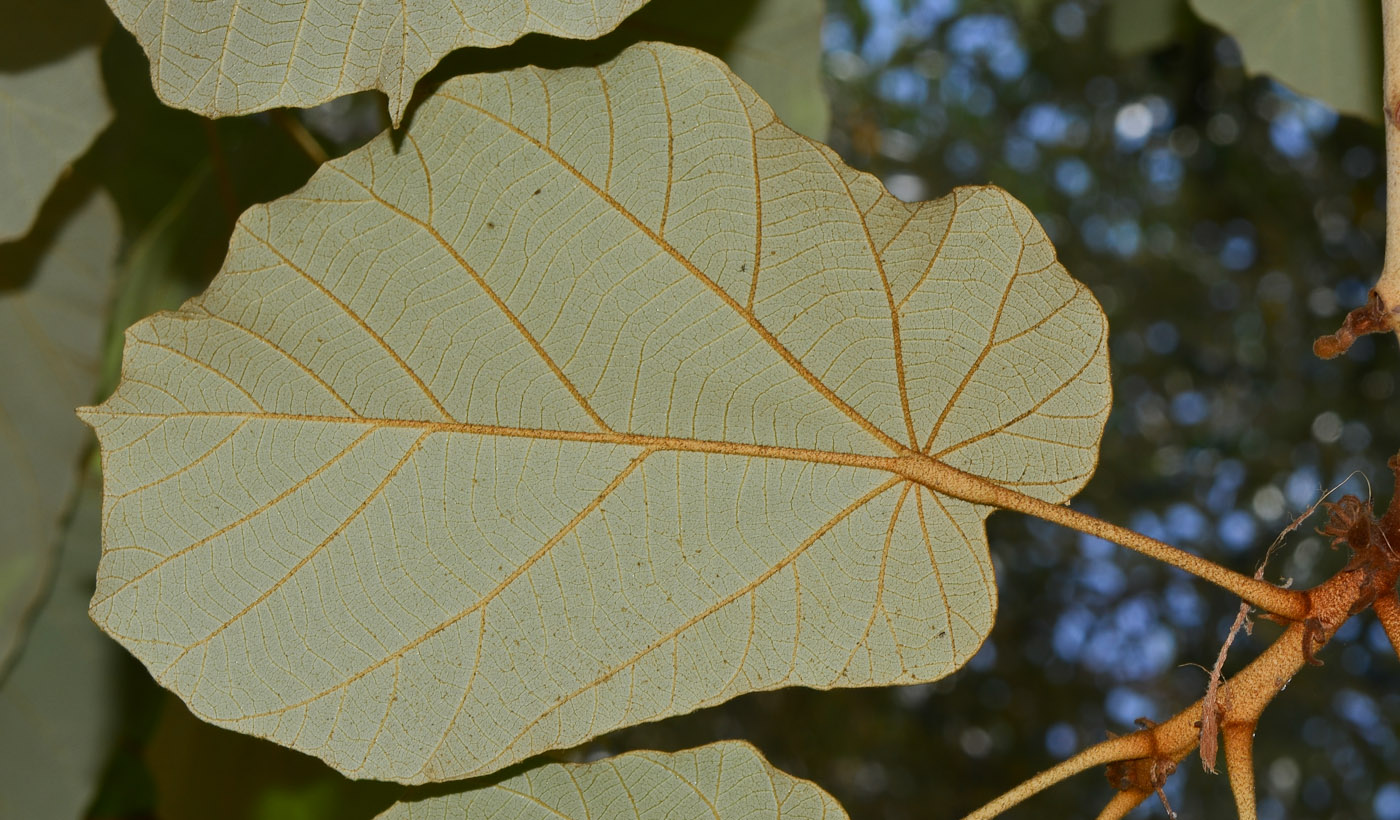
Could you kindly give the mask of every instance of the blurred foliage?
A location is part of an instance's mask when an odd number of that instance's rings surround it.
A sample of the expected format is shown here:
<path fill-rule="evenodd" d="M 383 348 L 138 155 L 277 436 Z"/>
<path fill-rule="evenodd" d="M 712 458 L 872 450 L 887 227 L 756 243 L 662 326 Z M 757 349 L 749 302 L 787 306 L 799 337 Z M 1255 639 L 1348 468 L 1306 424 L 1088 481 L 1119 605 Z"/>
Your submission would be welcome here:
<path fill-rule="evenodd" d="M 1035 210 L 1071 272 L 1091 287 L 1111 319 L 1115 398 L 1098 473 L 1075 505 L 1251 573 L 1275 534 L 1334 485 L 1365 496 L 1368 477 L 1386 487 L 1384 462 L 1400 445 L 1393 341 L 1363 338 L 1342 360 L 1319 362 L 1307 346 L 1362 300 L 1380 264 L 1384 189 L 1381 132 L 1244 71 L 1236 44 L 1178 8 L 1169 38 L 1124 31 L 1123 0 L 830 0 L 823 50 L 832 110 L 831 142 L 849 163 L 874 173 L 906 200 L 938 195 L 959 184 L 994 182 Z M 1138 715 L 1161 719 L 1197 698 L 1237 604 L 1228 595 L 1111 545 L 1000 512 L 989 521 L 1002 603 L 993 636 L 969 666 L 946 680 L 920 687 L 822 692 L 800 689 L 752 695 L 686 717 L 624 730 L 558 757 L 578 760 L 638 748 L 678 749 L 722 738 L 748 738 L 785 772 L 817 780 L 859 818 L 955 818 L 1110 731 L 1128 731 Z M 221 263 L 234 219 L 243 208 L 299 188 L 315 168 L 302 128 L 332 157 L 351 149 L 383 127 L 382 97 L 365 93 L 303 112 L 278 112 L 214 121 L 159 105 L 143 57 L 129 34 L 116 30 L 103 51 L 103 71 L 116 118 L 74 173 L 113 192 L 126 232 L 119 301 L 108 344 L 106 383 L 113 381 L 125 325 L 198 292 Z M 1262 818 L 1400 816 L 1400 668 L 1373 618 L 1351 624 L 1264 716 L 1256 758 Z M 246 785 L 242 817 L 336 817 L 353 785 L 268 742 L 228 737 L 176 715 L 144 671 L 126 660 L 120 678 L 124 724 L 92 815 L 113 820 L 179 816 L 172 781 L 196 790 L 191 767 L 209 753 L 268 776 Z M 1268 578 L 1311 586 L 1341 564 L 1308 523 L 1291 536 L 1268 570 Z M 1009 818 L 1088 816 L 1110 797 L 1105 779 L 1086 773 L 1008 813 Z M 1183 818 L 1234 816 L 1224 779 L 1202 774 L 1192 759 L 1173 777 L 1167 792 Z M 1238 669 L 1278 632 L 1263 622 L 1235 644 L 1227 670 Z"/>

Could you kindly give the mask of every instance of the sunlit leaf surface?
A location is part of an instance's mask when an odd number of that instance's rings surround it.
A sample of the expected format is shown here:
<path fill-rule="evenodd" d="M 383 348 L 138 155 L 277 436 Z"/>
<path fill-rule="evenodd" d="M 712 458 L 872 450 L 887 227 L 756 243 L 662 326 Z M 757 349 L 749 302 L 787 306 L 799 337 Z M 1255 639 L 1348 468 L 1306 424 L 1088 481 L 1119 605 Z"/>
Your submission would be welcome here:
<path fill-rule="evenodd" d="M 0 817 L 30 820 L 75 820 L 84 816 L 107 758 L 116 725 L 118 693 L 116 686 L 117 650 L 86 616 L 86 603 L 92 589 L 100 536 L 100 492 L 95 480 L 83 489 L 68 527 L 53 587 L 37 616 L 24 651 L 0 688 Z"/>
<path fill-rule="evenodd" d="M 86 432 L 73 413 L 73 408 L 92 399 L 111 288 L 113 267 L 120 232 L 115 207 L 105 194 L 97 194 L 73 211 L 53 235 L 37 236 L 0 249 L 0 415 L 0 573 L 0 670 L 4 667 L 21 641 L 24 622 L 42 593 L 61 534 L 61 523 L 78 482 L 80 457 L 88 444 Z"/>
<path fill-rule="evenodd" d="M 982 522 L 992 509 L 955 498 L 989 482 L 1061 502 L 1091 474 L 1109 398 L 1104 317 L 1089 292 L 1066 274 L 1032 215 L 1000 189 L 964 188 L 937 202 L 907 205 L 774 119 L 770 109 L 711 56 L 673 46 L 643 45 L 599 69 L 523 70 L 451 80 L 421 109 L 398 150 L 387 136 L 323 168 L 303 190 L 242 217 L 223 271 L 203 296 L 130 330 L 122 383 L 109 401 L 83 413 L 102 439 L 106 484 L 105 552 L 92 614 L 202 717 L 316 754 L 350 774 L 415 782 L 478 774 L 621 726 L 685 712 L 750 691 L 793 685 L 829 687 L 933 681 L 965 663 L 991 629 L 996 593 Z"/>
<path fill-rule="evenodd" d="M 1239 42 L 1247 69 L 1253 73 L 1268 73 L 1303 94 L 1315 97 L 1340 111 L 1378 121 L 1381 109 L 1381 55 L 1379 4 L 1363 0 L 1190 0 L 1192 7 L 1204 20 L 1224 30 Z"/>
<path fill-rule="evenodd" d="M 379 820 L 444 820 L 467 817 L 507 818 L 511 820 L 555 820 L 562 818 L 608 818 L 616 820 L 843 820 L 847 816 L 835 799 L 811 782 L 794 778 L 770 766 L 756 749 L 747 743 L 728 741 L 670 754 L 661 752 L 635 752 L 588 764 L 546 764 L 488 787 L 396 805 L 380 816 Z"/>
<path fill-rule="evenodd" d="M 125 27 L 134 33 L 150 58 L 152 78 L 158 94 L 165 103 L 211 116 L 240 114 L 281 106 L 311 106 L 358 90 L 379 89 L 387 93 L 393 119 L 399 120 L 418 79 L 451 50 L 467 46 L 494 47 L 510 43 L 527 33 L 538 32 L 569 38 L 592 38 L 612 30 L 645 0 L 357 0 L 333 3 L 293 0 L 107 0 Z"/>

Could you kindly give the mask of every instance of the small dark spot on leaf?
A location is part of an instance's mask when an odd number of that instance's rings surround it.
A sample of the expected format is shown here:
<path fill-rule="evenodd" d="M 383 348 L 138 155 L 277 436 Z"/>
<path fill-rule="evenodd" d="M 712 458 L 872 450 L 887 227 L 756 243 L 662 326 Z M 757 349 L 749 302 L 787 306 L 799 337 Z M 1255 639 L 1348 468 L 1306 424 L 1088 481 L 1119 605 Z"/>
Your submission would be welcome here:
<path fill-rule="evenodd" d="M 538 195 L 542 192 L 542 188 L 537 188 L 534 192 L 533 196 L 534 195 Z"/>
<path fill-rule="evenodd" d="M 485 226 L 489 229 L 494 229 L 495 227 L 495 223 L 493 222 L 488 221 Z"/>

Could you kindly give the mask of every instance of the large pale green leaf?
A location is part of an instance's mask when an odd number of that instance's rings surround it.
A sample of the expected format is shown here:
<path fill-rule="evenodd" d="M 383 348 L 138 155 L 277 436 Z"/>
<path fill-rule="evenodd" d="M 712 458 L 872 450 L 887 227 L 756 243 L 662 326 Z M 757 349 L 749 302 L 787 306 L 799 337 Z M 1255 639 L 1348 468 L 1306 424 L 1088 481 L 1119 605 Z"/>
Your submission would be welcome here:
<path fill-rule="evenodd" d="M 353 0 L 331 3 L 297 0 L 107 0 L 119 19 L 136 37 L 150 58 L 152 81 L 164 102 L 211 116 L 241 114 L 281 106 L 311 106 L 357 90 L 378 89 L 387 93 L 393 120 L 400 119 L 417 80 L 451 50 L 468 46 L 493 47 L 509 44 L 530 31 L 572 38 L 591 38 L 610 31 L 646 0 Z"/>
<path fill-rule="evenodd" d="M 68 0 L 35 3 L 30 0 L 0 0 L 0 77 L 0 205 L 0 243 L 23 235 L 30 229 L 41 205 L 58 178 L 89 145 L 110 120 L 111 112 L 104 95 L 96 43 L 101 27 L 91 22 L 90 3 Z M 66 14 L 70 25 L 55 25 Z"/>
<path fill-rule="evenodd" d="M 771 766 L 754 747 L 744 742 L 725 741 L 675 753 L 635 752 L 587 764 L 547 764 L 492 785 L 458 793 L 398 804 L 381 815 L 379 820 L 448 820 L 452 818 L 508 818 L 512 820 L 557 820 L 561 818 L 628 820 L 839 820 L 848 817 L 836 800 L 813 783 L 790 776 Z"/>
<path fill-rule="evenodd" d="M 906 206 L 823 146 L 796 135 L 716 59 L 687 49 L 649 43 L 597 69 L 524 70 L 450 80 L 421 108 L 398 149 L 388 135 L 324 167 L 302 191 L 242 216 L 223 270 L 202 297 L 130 329 L 121 385 L 105 404 L 82 411 L 102 439 L 107 495 L 104 558 L 91 613 L 203 718 L 311 752 L 350 774 L 414 782 L 478 774 L 621 726 L 693 710 L 756 689 L 913 683 L 943 677 L 974 654 L 993 622 L 995 591 L 979 500 L 996 484 L 1061 502 L 1091 474 L 1109 398 L 1104 319 L 1090 293 L 1066 274 L 1030 213 L 999 188 L 962 188 L 940 201 Z"/>
<path fill-rule="evenodd" d="M 1268 73 L 1303 94 L 1317 98 L 1344 113 L 1379 121 L 1381 108 L 1381 53 L 1379 5 L 1371 0 L 1190 0 L 1193 9 L 1207 22 L 1224 30 L 1239 42 L 1247 69 L 1252 73 Z"/>
<path fill-rule="evenodd" d="M 71 210 L 54 213 L 61 224 L 38 231 L 24 241 L 0 248 L 0 415 L 0 581 L 0 670 L 6 665 L 21 640 L 24 622 L 41 596 L 61 533 L 61 522 L 76 489 L 87 435 L 72 411 L 75 406 L 91 400 L 96 384 L 99 358 L 120 231 L 115 207 L 106 195 L 99 192 Z"/>
<path fill-rule="evenodd" d="M 0 817 L 30 820 L 74 820 L 83 817 L 105 763 L 116 726 L 118 692 L 115 687 L 117 650 L 87 617 L 86 603 L 91 594 L 100 538 L 100 491 L 95 479 L 83 489 L 69 524 L 53 586 L 36 619 L 24 652 L 0 688 Z"/>

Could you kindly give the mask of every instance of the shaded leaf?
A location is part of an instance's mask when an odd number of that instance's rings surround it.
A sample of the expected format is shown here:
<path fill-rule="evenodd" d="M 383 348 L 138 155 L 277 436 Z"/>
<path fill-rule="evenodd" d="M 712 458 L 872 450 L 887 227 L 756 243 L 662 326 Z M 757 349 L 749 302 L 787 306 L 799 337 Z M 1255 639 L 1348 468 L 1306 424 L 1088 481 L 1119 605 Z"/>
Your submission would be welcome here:
<path fill-rule="evenodd" d="M 1379 4 L 1365 0 L 1190 0 L 1194 11 L 1207 22 L 1224 30 L 1239 42 L 1247 69 L 1252 73 L 1269 73 L 1301 94 L 1317 98 L 1341 112 L 1376 121 L 1380 119 L 1382 66 Z"/>
<path fill-rule="evenodd" d="M 0 14 L 6 22 L 0 34 L 0 192 L 0 243 L 25 235 L 29 230 L 41 206 L 61 174 L 82 154 L 111 119 L 111 111 L 104 95 L 96 42 L 103 28 L 93 20 L 92 3 L 58 0 L 40 5 L 26 0 L 0 0 Z M 64 13 L 72 16 L 58 25 Z"/>
<path fill-rule="evenodd" d="M 546 764 L 492 785 L 454 794 L 401 803 L 380 815 L 380 820 L 443 820 L 466 817 L 510 818 L 514 820 L 573 818 L 609 818 L 613 820 L 730 820 L 741 818 L 748 820 L 840 820 L 847 816 L 835 799 L 813 783 L 790 776 L 771 766 L 754 747 L 744 742 L 728 741 L 674 753 L 642 751 L 585 764 Z"/>
<path fill-rule="evenodd" d="M 136 37 L 150 58 L 152 81 L 165 103 L 215 117 L 253 112 L 281 106 L 308 107 L 355 91 L 378 89 L 387 93 L 392 117 L 398 123 L 417 80 L 451 50 L 468 46 L 493 47 L 505 45 L 532 31 L 570 38 L 592 38 L 612 30 L 645 0 L 532 0 L 363 0 L 330 4 L 301 0 L 107 0 L 119 19 Z"/>
<path fill-rule="evenodd" d="M 418 112 L 398 151 L 387 135 L 323 167 L 301 192 L 243 215 L 223 270 L 202 297 L 130 329 L 121 385 L 103 406 L 82 411 L 102 440 L 107 495 L 105 553 L 91 613 L 203 718 L 307 751 L 354 775 L 417 782 L 489 772 L 545 750 L 763 689 L 915 683 L 945 676 L 974 654 L 993 623 L 995 591 L 979 499 L 997 485 L 1062 502 L 1092 473 L 1109 398 L 1104 317 L 1088 291 L 1065 273 L 1027 209 L 997 188 L 963 188 L 937 202 L 905 205 L 822 146 L 792 133 L 716 59 L 687 49 L 651 43 L 598 69 L 524 70 L 450 80 Z"/>
<path fill-rule="evenodd" d="M 91 399 L 95 389 L 101 345 L 111 293 L 112 273 L 120 232 L 115 208 L 105 193 L 97 193 L 69 210 L 69 202 L 56 202 L 35 233 L 22 242 L 0 247 L 0 382 L 0 521 L 4 522 L 0 545 L 0 671 L 5 667 L 22 638 L 23 624 L 43 592 L 62 531 L 62 520 L 78 483 L 81 456 L 89 442 L 72 409 Z"/>
<path fill-rule="evenodd" d="M 133 238 L 122 256 L 117 273 L 118 285 L 110 312 L 111 318 L 104 341 L 100 385 L 107 390 L 116 384 L 120 368 L 123 331 L 142 317 L 162 309 L 173 309 L 197 291 L 179 276 L 182 272 L 177 257 L 180 240 L 195 234 L 191 223 L 199 222 L 201 226 L 208 226 L 207 211 L 196 211 L 192 207 L 201 188 L 207 186 L 209 174 L 206 166 L 193 174 L 149 224 Z"/>
<path fill-rule="evenodd" d="M 119 709 L 114 683 L 118 657 L 114 646 L 87 617 L 86 603 L 91 594 L 100 541 L 100 489 L 95 478 L 83 488 L 68 526 L 52 590 L 38 613 L 24 651 L 0 688 L 0 807 L 0 816 L 28 820 L 73 820 L 84 817 L 109 753 Z"/>
<path fill-rule="evenodd" d="M 1184 13 L 1181 0 L 1113 0 L 1106 9 L 1107 20 L 1105 36 L 1109 46 L 1115 54 L 1125 57 L 1154 52 L 1176 41 L 1181 33 L 1180 16 Z"/>
<path fill-rule="evenodd" d="M 83 50 L 104 39 L 111 26 L 112 17 L 102 0 L 46 0 L 42 4 L 27 0 L 0 0 L 0 13 L 7 24 L 0 29 L 0 72 L 16 71 L 54 61 L 77 51 Z"/>

